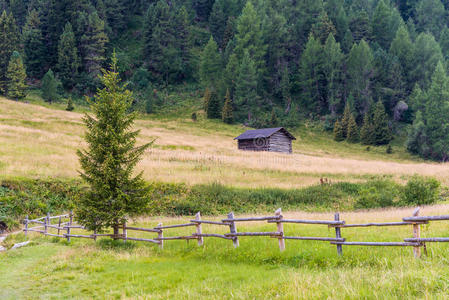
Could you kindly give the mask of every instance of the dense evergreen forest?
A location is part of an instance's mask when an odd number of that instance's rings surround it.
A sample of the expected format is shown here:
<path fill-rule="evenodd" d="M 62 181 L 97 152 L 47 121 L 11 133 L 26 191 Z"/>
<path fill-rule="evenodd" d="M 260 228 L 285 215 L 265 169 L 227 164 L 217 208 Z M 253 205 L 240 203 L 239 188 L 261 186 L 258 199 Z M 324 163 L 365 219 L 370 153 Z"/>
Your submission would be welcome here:
<path fill-rule="evenodd" d="M 255 127 L 284 125 L 293 127 L 306 119 L 321 121 L 328 130 L 334 130 L 335 139 L 372 145 L 388 144 L 404 123 L 409 123 L 407 150 L 426 158 L 445 161 L 449 159 L 449 79 L 447 75 L 449 52 L 449 0 L 275 0 L 78 0 L 0 0 L 0 92 L 13 99 L 22 99 L 30 87 L 39 88 L 47 101 L 56 101 L 61 94 L 77 97 L 92 94 L 99 85 L 98 75 L 115 49 L 121 74 L 134 92 L 135 106 L 150 112 L 159 104 L 158 91 L 171 86 L 197 86 L 204 96 L 204 107 L 209 118 L 218 118 L 228 123 L 239 122 Z"/>

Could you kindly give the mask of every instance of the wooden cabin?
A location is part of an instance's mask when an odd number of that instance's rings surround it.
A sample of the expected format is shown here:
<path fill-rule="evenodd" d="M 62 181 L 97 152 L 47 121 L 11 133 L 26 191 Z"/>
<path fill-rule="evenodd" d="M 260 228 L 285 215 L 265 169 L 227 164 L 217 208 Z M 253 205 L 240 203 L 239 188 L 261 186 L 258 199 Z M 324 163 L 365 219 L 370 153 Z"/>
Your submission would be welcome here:
<path fill-rule="evenodd" d="M 253 130 L 249 130 L 234 139 L 238 141 L 238 149 L 248 151 L 266 151 L 271 152 L 292 153 L 292 141 L 297 139 L 291 134 L 283 127 L 279 127 L 277 128 L 270 128 Z"/>

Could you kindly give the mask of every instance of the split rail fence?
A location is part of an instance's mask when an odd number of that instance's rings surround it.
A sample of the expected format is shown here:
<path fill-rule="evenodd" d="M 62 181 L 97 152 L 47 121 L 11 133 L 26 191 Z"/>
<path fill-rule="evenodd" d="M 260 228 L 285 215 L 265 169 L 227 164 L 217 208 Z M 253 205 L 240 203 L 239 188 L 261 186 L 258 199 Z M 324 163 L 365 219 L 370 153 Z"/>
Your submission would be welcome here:
<path fill-rule="evenodd" d="M 72 238 L 86 238 L 95 240 L 99 237 L 107 237 L 129 241 L 140 241 L 158 244 L 161 249 L 164 245 L 164 241 L 179 240 L 197 240 L 199 246 L 203 245 L 205 238 L 218 238 L 232 241 L 234 247 L 239 247 L 239 237 L 268 237 L 278 239 L 280 251 L 285 250 L 285 240 L 309 240 L 329 243 L 336 246 L 338 255 L 342 255 L 342 246 L 386 246 L 413 247 L 414 256 L 418 258 L 421 254 L 421 247 L 426 253 L 426 243 L 439 242 L 449 242 L 449 237 L 421 238 L 420 231 L 421 225 L 434 221 L 449 220 L 449 215 L 429 216 L 418 216 L 420 208 L 416 208 L 411 217 L 406 217 L 400 222 L 349 224 L 340 219 L 340 214 L 336 213 L 333 220 L 310 220 L 284 219 L 281 209 L 276 210 L 274 216 L 235 218 L 234 213 L 229 213 L 226 219 L 219 221 L 202 220 L 200 212 L 196 214 L 194 219 L 187 223 L 174 225 L 164 225 L 160 223 L 155 228 L 145 228 L 133 227 L 123 224 L 119 227 L 123 233 L 113 234 L 98 234 L 94 232 L 90 234 L 82 234 L 74 233 L 75 230 L 86 230 L 75 221 L 73 213 L 55 216 L 49 215 L 36 219 L 31 219 L 27 217 L 24 221 L 24 231 L 26 236 L 29 232 L 36 232 L 49 236 L 64 238 L 68 241 Z M 413 238 L 406 238 L 402 241 L 386 242 L 367 242 L 347 241 L 342 236 L 342 228 L 367 227 L 391 227 L 394 226 L 412 226 Z M 295 236 L 285 236 L 283 224 L 323 225 L 335 229 L 335 237 Z M 271 224 L 276 224 L 276 231 L 268 232 L 237 232 L 237 222 L 252 222 L 265 221 Z M 189 235 L 181 236 L 163 236 L 168 230 L 183 227 L 195 227 L 195 232 Z M 202 224 L 221 226 L 229 227 L 229 233 L 220 234 L 210 233 L 203 233 Z M 157 234 L 155 238 L 140 238 L 128 236 L 128 231 L 136 231 Z"/>

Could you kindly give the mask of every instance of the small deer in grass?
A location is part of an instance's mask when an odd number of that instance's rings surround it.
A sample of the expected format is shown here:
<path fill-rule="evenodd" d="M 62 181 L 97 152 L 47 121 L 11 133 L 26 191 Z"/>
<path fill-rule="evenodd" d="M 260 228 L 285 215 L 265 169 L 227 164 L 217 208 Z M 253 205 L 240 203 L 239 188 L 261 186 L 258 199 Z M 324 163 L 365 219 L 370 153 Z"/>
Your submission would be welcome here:
<path fill-rule="evenodd" d="M 332 184 L 331 180 L 330 180 L 327 178 L 320 178 L 320 184 L 323 185 L 328 185 Z"/>

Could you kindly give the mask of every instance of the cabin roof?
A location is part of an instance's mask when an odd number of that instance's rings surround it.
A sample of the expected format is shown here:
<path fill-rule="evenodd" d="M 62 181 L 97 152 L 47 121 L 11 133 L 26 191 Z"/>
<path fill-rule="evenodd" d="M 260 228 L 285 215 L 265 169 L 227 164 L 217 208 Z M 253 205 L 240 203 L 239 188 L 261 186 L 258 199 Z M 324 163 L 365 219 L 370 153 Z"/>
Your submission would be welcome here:
<path fill-rule="evenodd" d="M 268 138 L 272 136 L 274 134 L 280 131 L 281 131 L 292 140 L 296 140 L 297 139 L 284 128 L 282 127 L 278 127 L 276 128 L 268 128 L 253 130 L 248 130 L 234 139 L 235 140 L 244 140 L 260 138 Z"/>

